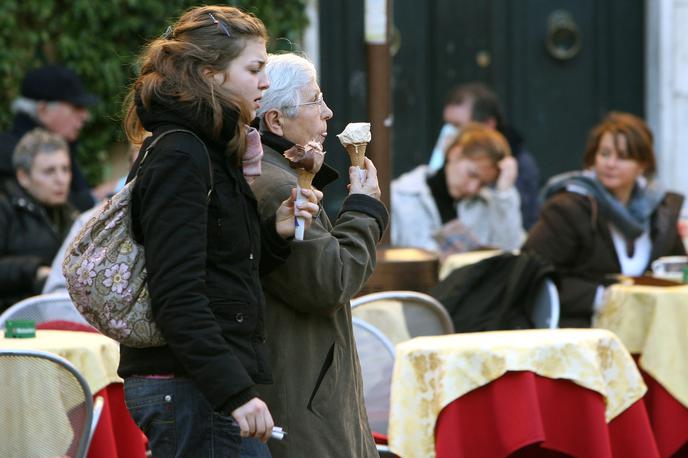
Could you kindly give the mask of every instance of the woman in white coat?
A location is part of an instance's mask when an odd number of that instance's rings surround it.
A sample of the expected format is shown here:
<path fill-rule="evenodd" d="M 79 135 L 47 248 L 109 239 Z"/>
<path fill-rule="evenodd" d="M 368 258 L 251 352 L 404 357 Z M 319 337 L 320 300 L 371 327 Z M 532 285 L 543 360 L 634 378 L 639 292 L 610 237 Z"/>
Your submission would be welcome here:
<path fill-rule="evenodd" d="M 517 164 L 511 153 L 507 142 L 500 133 L 478 124 L 467 124 L 448 150 L 444 167 L 434 174 L 425 166 L 420 166 L 394 180 L 391 187 L 392 225 L 392 245 L 417 247 L 438 251 L 443 255 L 485 247 L 513 250 L 519 248 L 524 238 L 518 193 L 514 186 L 517 175 Z"/>

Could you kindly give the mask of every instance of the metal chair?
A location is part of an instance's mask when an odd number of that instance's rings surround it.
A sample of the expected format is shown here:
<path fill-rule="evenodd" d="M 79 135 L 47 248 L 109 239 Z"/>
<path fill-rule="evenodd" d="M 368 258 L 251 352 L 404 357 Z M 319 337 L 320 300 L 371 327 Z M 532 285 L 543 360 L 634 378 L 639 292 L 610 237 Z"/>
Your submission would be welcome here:
<path fill-rule="evenodd" d="M 352 318 L 354 337 L 361 367 L 364 392 L 364 399 L 370 427 L 372 431 L 386 436 L 388 425 L 390 394 L 395 355 L 394 345 L 374 326 L 358 318 Z M 385 452 L 386 446 L 378 446 L 378 451 Z"/>
<path fill-rule="evenodd" d="M 44 294 L 30 297 L 12 305 L 0 315 L 0 328 L 4 328 L 6 320 L 23 319 L 32 320 L 37 324 L 57 320 L 69 321 L 77 323 L 89 324 L 76 308 L 73 303 L 69 295 L 61 292 L 57 293 Z"/>
<path fill-rule="evenodd" d="M 432 297 L 423 293 L 411 291 L 389 291 L 385 292 L 373 293 L 355 298 L 351 301 L 352 315 L 361 319 L 377 327 L 395 344 L 420 336 L 442 335 L 454 333 L 454 328 L 451 318 L 442 304 Z"/>
<path fill-rule="evenodd" d="M 86 456 L 92 432 L 95 426 L 94 417 L 94 404 L 91 393 L 86 381 L 76 368 L 66 360 L 52 353 L 33 350 L 0 350 L 0 386 L 3 386 L 3 394 L 0 398 L 0 428 L 3 438 L 0 442 L 0 456 L 67 456 L 80 458 Z M 96 402 L 102 407 L 102 400 Z"/>
<path fill-rule="evenodd" d="M 556 286 L 551 279 L 545 278 L 537 294 L 531 316 L 532 321 L 536 328 L 546 328 L 555 329 L 558 327 L 560 311 L 560 305 L 558 293 Z"/>

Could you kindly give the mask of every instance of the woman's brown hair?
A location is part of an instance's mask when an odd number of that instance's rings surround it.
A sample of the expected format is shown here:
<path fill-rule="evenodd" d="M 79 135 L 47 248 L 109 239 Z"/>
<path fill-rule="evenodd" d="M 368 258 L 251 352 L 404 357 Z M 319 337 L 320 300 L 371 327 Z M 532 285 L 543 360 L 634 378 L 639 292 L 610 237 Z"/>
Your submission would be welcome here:
<path fill-rule="evenodd" d="M 245 125 L 251 122 L 249 108 L 235 96 L 214 89 L 214 80 L 208 73 L 224 73 L 230 62 L 241 54 L 248 40 L 255 39 L 267 40 L 267 32 L 261 20 L 236 8 L 227 6 L 205 6 L 188 9 L 160 38 L 154 40 L 147 45 L 139 58 L 139 75 L 133 84 L 125 101 L 124 112 L 124 126 L 128 139 L 135 144 L 140 144 L 147 134 L 141 123 L 136 110 L 136 96 L 140 97 L 142 105 L 148 109 L 153 98 L 172 99 L 189 104 L 193 113 L 199 113 L 210 111 L 213 134 L 218 137 L 223 125 L 223 109 L 228 108 L 238 111 L 239 117 L 235 134 L 227 148 L 239 158 L 245 149 Z"/>
<path fill-rule="evenodd" d="M 469 123 L 462 127 L 458 136 L 447 149 L 447 157 L 454 148 L 461 147 L 461 157 L 470 158 L 475 158 L 481 156 L 486 156 L 496 165 L 504 158 L 511 155 L 511 151 L 507 141 L 501 133 L 485 125 L 477 123 Z"/>
<path fill-rule="evenodd" d="M 609 112 L 601 122 L 592 129 L 589 135 L 586 150 L 583 160 L 585 168 L 589 168 L 594 165 L 600 142 L 605 133 L 612 134 L 615 146 L 618 152 L 619 148 L 618 136 L 623 135 L 627 141 L 627 157 L 643 164 L 645 169 L 645 176 L 654 173 L 656 166 L 656 160 L 653 145 L 653 138 L 652 131 L 642 119 L 629 113 L 621 112 Z"/>

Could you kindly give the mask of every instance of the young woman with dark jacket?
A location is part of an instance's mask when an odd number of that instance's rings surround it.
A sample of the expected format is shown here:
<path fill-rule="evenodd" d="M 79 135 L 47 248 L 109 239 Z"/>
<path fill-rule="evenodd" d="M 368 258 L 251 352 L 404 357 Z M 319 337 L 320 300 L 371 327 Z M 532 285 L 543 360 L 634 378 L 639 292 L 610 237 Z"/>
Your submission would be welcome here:
<path fill-rule="evenodd" d="M 259 275 L 279 265 L 291 251 L 287 239 L 294 235 L 294 213 L 310 222 L 318 207 L 313 193 L 304 193 L 310 202 L 295 208 L 293 193 L 267 221 L 260 221 L 255 198 L 242 172 L 260 160 L 260 151 L 247 151 L 247 128 L 269 83 L 264 71 L 266 32 L 261 20 L 232 7 L 212 6 L 189 9 L 162 37 L 151 42 L 141 55 L 140 70 L 126 105 L 126 129 L 131 141 L 140 142 L 147 130 L 153 135 L 143 143 L 142 150 L 163 133 L 177 129 L 192 131 L 168 133 L 153 147 L 140 170 L 131 202 L 134 237 L 144 245 L 153 316 L 167 342 L 166 346 L 140 349 L 121 346 L 120 374 L 125 380 L 125 396 L 129 412 L 148 437 L 153 456 L 239 456 L 242 436 L 258 437 L 265 442 L 270 436 L 273 424 L 267 405 L 256 396 L 255 383 L 271 383 L 263 327 L 264 300 Z M 131 177 L 138 171 L 138 161 L 133 167 Z M 260 447 L 259 441 L 243 441 Z"/>
<path fill-rule="evenodd" d="M 602 304 L 603 286 L 613 280 L 613 274 L 641 275 L 648 269 L 651 262 L 661 256 L 684 255 L 685 250 L 677 230 L 683 196 L 662 190 L 658 184 L 648 179 L 655 171 L 655 160 L 651 131 L 641 119 L 626 113 L 610 113 L 591 131 L 584 159 L 585 171 L 563 174 L 551 179 L 545 189 L 546 201 L 536 225 L 531 230 L 522 249 L 536 252 L 553 264 L 557 272 L 561 309 L 560 327 L 590 327 L 594 309 Z"/>

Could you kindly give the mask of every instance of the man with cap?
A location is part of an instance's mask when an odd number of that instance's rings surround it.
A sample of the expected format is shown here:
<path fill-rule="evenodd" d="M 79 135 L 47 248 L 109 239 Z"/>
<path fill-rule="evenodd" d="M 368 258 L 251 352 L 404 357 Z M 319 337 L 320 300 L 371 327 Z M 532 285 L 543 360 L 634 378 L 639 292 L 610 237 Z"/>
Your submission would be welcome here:
<path fill-rule="evenodd" d="M 6 181 L 14 180 L 15 175 L 12 164 L 12 152 L 23 135 L 37 127 L 42 127 L 61 136 L 69 143 L 71 157 L 72 177 L 69 200 L 75 207 L 82 211 L 92 207 L 95 202 L 88 185 L 76 162 L 76 143 L 83 127 L 91 115 L 87 108 L 98 102 L 98 97 L 88 92 L 77 74 L 67 68 L 57 65 L 48 65 L 30 71 L 22 81 L 21 94 L 12 104 L 12 110 L 15 114 L 12 128 L 7 132 L 0 135 L 0 180 L 4 189 Z"/>

